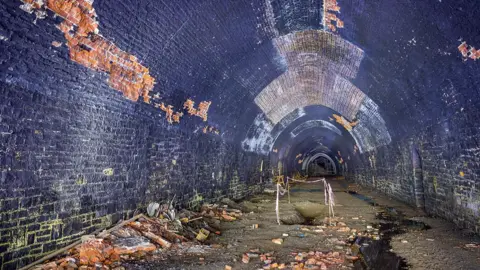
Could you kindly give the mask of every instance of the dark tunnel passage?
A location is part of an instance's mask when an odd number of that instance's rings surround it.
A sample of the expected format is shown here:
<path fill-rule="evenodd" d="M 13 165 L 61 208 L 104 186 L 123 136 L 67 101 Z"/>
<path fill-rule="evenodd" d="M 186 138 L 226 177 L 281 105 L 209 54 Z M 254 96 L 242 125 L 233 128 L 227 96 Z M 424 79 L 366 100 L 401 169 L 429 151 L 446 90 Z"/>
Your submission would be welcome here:
<path fill-rule="evenodd" d="M 324 176 L 337 175 L 337 167 L 335 163 L 329 156 L 322 153 L 321 153 L 312 157 L 310 162 L 308 163 L 306 167 L 307 175 L 313 177 Z"/>
<path fill-rule="evenodd" d="M 226 199 L 237 202 L 253 199 L 275 189 L 279 179 L 302 179 L 291 193 L 288 185 L 288 204 L 282 209 L 292 209 L 302 200 L 311 202 L 323 195 L 324 184 L 311 182 L 326 177 L 339 201 L 338 212 L 350 221 L 378 220 L 378 213 L 364 212 L 364 217 L 347 207 L 381 205 L 391 200 L 403 206 L 395 215 L 395 226 L 405 224 L 405 216 L 431 218 L 441 226 L 449 224 L 472 239 L 469 247 L 462 242 L 457 260 L 472 265 L 460 269 L 480 269 L 480 244 L 474 241 L 480 232 L 480 89 L 480 5 L 479 1 L 307 0 L 184 0 L 166 1 L 144 0 L 1 0 L 0 12 L 0 270 L 19 269 L 85 237 L 146 212 L 153 203 L 166 204 L 175 202 L 176 211 L 188 209 L 201 212 L 202 207 Z M 410 234 L 399 240 L 392 235 L 404 229 L 387 227 L 388 243 L 378 244 L 385 250 L 398 249 L 411 269 L 425 262 L 412 257 L 415 249 L 401 248 Z M 271 202 L 272 206 L 255 208 L 272 210 L 271 226 L 276 226 L 274 197 L 262 198 L 257 203 Z M 456 254 L 445 250 L 455 245 L 435 243 L 439 251 L 424 254 Z M 374 204 L 362 197 L 361 191 L 368 195 L 389 198 Z M 354 256 L 332 244 L 329 248 L 343 256 Z M 452 269 L 448 263 L 429 265 L 433 269 Z M 222 269 L 228 262 L 217 265 L 198 269 Z M 374 266 L 383 259 L 374 258 L 370 263 Z M 361 199 L 361 203 L 350 202 L 350 198 Z M 279 228 L 267 227 L 270 234 Z M 380 223 L 377 232 L 387 228 Z M 362 266 L 366 269 L 369 262 L 366 258 Z"/>

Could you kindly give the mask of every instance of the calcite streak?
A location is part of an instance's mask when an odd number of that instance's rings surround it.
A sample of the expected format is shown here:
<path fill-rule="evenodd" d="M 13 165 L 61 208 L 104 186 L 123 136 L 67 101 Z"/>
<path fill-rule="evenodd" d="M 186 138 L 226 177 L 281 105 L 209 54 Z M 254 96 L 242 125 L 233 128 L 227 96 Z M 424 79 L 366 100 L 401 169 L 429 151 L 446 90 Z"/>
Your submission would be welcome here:
<path fill-rule="evenodd" d="M 88 68 L 108 73 L 110 75 L 109 80 L 109 85 L 113 88 L 120 91 L 130 100 L 135 101 L 141 96 L 145 102 L 149 103 L 150 98 L 148 93 L 154 88 L 155 80 L 149 73 L 149 69 L 139 63 L 136 57 L 123 51 L 110 41 L 99 34 L 97 16 L 92 4 L 94 0 L 49 0 L 45 2 L 42 0 L 21 0 L 24 4 L 20 7 L 27 12 L 35 10 L 40 11 L 48 9 L 65 20 L 58 27 L 64 34 L 67 41 L 66 45 L 70 50 L 70 59 Z"/>

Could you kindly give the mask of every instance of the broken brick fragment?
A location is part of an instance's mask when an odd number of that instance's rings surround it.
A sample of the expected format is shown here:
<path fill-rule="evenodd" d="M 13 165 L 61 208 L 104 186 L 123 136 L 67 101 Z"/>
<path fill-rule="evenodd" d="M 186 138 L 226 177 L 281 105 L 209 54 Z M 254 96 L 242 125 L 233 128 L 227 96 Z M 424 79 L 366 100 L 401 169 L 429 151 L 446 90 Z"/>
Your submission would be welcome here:
<path fill-rule="evenodd" d="M 111 262 L 120 260 L 119 254 L 115 253 L 113 246 L 107 243 L 102 239 L 97 239 L 93 238 L 89 239 L 77 247 L 79 254 L 80 264 L 85 265 L 89 265 L 94 266 L 96 263 L 103 262 L 108 259 Z"/>
<path fill-rule="evenodd" d="M 151 243 L 148 239 L 142 236 L 136 236 L 132 237 L 120 238 L 114 241 L 114 252 L 120 255 L 128 254 L 132 254 L 134 253 L 143 251 L 144 252 L 149 252 L 153 251 L 157 249 L 155 245 Z"/>

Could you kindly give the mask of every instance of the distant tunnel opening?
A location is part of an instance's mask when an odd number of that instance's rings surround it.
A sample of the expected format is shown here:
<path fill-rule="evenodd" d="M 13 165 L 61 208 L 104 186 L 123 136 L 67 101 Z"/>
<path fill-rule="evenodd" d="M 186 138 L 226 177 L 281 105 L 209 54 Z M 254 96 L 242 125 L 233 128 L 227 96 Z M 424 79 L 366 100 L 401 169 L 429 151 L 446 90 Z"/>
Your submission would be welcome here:
<path fill-rule="evenodd" d="M 337 171 L 336 166 L 334 162 L 329 156 L 325 154 L 322 154 L 317 157 L 313 159 L 312 160 L 308 165 L 307 168 L 308 175 L 313 177 L 324 176 L 336 175 Z"/>

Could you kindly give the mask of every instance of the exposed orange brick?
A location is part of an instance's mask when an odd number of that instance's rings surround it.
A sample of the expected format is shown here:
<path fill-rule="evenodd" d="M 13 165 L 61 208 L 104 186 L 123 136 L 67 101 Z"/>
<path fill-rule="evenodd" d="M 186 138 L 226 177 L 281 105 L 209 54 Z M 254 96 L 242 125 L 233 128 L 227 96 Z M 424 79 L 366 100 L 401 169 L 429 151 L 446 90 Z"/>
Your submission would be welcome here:
<path fill-rule="evenodd" d="M 190 115 L 194 115 L 198 112 L 197 111 L 194 107 L 194 103 L 196 103 L 190 99 L 187 99 L 184 103 L 184 104 L 183 108 L 188 110 L 187 111 Z"/>
<path fill-rule="evenodd" d="M 337 28 L 343 28 L 345 23 L 341 20 L 334 14 L 332 12 L 340 13 L 340 7 L 337 2 L 336 0 L 325 0 L 324 3 L 324 19 L 326 27 L 332 31 L 332 32 L 336 32 Z M 332 23 L 335 22 L 335 25 Z"/>
<path fill-rule="evenodd" d="M 173 107 L 174 106 L 170 105 L 165 106 L 164 103 L 161 103 L 159 106 L 160 109 L 166 113 L 166 117 L 168 122 L 171 124 L 173 123 L 173 118 L 172 120 L 173 114 Z"/>
<path fill-rule="evenodd" d="M 183 115 L 183 113 L 181 112 L 177 112 L 172 116 L 173 122 L 179 123 L 180 121 L 180 119 Z"/>
<path fill-rule="evenodd" d="M 190 99 L 187 99 L 184 103 L 183 109 L 187 109 L 188 114 L 197 116 L 203 119 L 203 121 L 207 121 L 208 115 L 208 111 L 211 104 L 211 101 L 201 101 L 197 109 L 194 108 L 194 104 L 195 102 Z"/>
<path fill-rule="evenodd" d="M 203 121 L 207 121 L 208 113 L 209 108 L 211 104 L 211 101 L 203 101 L 199 103 L 198 109 L 196 115 L 203 119 Z"/>
<path fill-rule="evenodd" d="M 468 46 L 466 42 L 462 42 L 458 47 L 458 48 L 461 53 L 463 57 L 467 57 L 468 55 Z"/>
<path fill-rule="evenodd" d="M 338 123 L 343 126 L 346 130 L 350 131 L 352 130 L 354 126 L 356 126 L 359 122 L 358 120 L 353 122 L 350 122 L 347 120 L 342 116 L 335 114 L 333 114 L 333 116 L 337 123 Z"/>
<path fill-rule="evenodd" d="M 478 50 L 474 48 L 473 48 L 469 51 L 470 53 L 469 57 L 472 59 L 477 60 L 475 59 L 480 59 L 480 50 Z"/>
<path fill-rule="evenodd" d="M 458 47 L 458 48 L 462 55 L 464 59 L 464 61 L 468 60 L 468 58 L 475 60 L 480 59 L 480 51 L 473 47 L 468 45 L 466 42 L 462 42 Z"/>
<path fill-rule="evenodd" d="M 324 3 L 325 7 L 324 8 L 325 10 L 330 11 L 339 12 L 340 10 L 340 6 L 339 8 L 338 4 L 336 0 L 325 0 Z"/>
<path fill-rule="evenodd" d="M 99 35 L 97 16 L 90 0 L 49 0 L 46 2 L 39 0 L 22 0 L 25 5 L 30 5 L 26 9 L 32 8 L 37 9 L 49 9 L 57 15 L 62 17 L 65 20 L 57 27 L 63 32 L 67 42 L 66 44 L 70 51 L 70 58 L 74 61 L 89 68 L 108 73 L 110 75 L 109 80 L 109 86 L 120 91 L 128 98 L 136 102 L 141 95 L 146 103 L 150 102 L 149 92 L 153 89 L 156 80 L 149 74 L 149 70 L 138 62 L 136 57 L 125 52 L 120 49 L 113 43 Z"/>
<path fill-rule="evenodd" d="M 205 132 L 205 134 L 209 132 L 212 133 L 214 133 L 218 135 L 219 134 L 219 130 L 212 126 L 207 126 L 209 125 L 205 126 L 202 130 L 204 134 Z"/>

